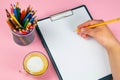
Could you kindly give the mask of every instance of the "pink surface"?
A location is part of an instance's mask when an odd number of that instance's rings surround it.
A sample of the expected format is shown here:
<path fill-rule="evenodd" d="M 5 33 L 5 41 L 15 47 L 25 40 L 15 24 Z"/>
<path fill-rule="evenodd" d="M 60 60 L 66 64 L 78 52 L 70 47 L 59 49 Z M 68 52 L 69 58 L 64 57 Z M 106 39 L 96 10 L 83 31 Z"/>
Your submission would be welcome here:
<path fill-rule="evenodd" d="M 51 61 L 47 71 L 45 74 L 39 77 L 35 77 L 28 75 L 26 75 L 22 67 L 22 63 L 25 56 L 27 54 L 32 51 L 40 51 L 42 52 L 48 57 L 46 52 L 41 43 L 37 34 L 35 34 L 35 38 L 33 42 L 30 45 L 26 46 L 20 46 L 15 43 L 14 42 L 12 36 L 12 35 L 8 26 L 6 23 L 7 18 L 6 17 L 5 8 L 9 9 L 11 2 L 12 4 L 18 1 L 20 3 L 20 7 L 23 9 L 26 9 L 30 3 L 34 10 L 35 8 L 37 11 L 37 17 L 40 19 L 48 16 L 68 9 L 73 8 L 82 4 L 85 4 L 88 8 L 94 19 L 102 19 L 107 20 L 115 18 L 120 17 L 120 11 L 119 7 L 120 0 L 0 0 L 0 26 L 1 24 L 0 33 L 0 65 L 0 80 L 17 80 L 15 79 L 24 80 L 58 80 L 57 76 L 51 63 Z M 109 25 L 112 31 L 117 38 L 118 39 L 120 40 L 120 22 L 116 23 L 114 23 Z M 18 72 L 21 71 L 23 72 Z"/>

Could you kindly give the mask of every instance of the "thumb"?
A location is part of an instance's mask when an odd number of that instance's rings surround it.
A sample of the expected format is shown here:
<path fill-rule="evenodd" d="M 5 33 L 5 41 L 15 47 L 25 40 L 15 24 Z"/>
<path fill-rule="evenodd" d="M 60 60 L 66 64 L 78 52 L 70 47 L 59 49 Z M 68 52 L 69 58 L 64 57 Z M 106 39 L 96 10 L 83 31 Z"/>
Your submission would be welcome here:
<path fill-rule="evenodd" d="M 81 34 L 82 33 L 86 34 L 92 37 L 96 36 L 95 35 L 95 33 L 93 29 L 86 28 L 82 28 L 81 30 Z"/>

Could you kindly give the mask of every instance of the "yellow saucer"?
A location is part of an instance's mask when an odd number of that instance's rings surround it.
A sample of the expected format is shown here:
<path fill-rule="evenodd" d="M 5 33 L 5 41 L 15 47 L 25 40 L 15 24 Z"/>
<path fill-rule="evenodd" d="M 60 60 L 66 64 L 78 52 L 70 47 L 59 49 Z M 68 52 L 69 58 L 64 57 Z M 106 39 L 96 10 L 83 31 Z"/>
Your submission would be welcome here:
<path fill-rule="evenodd" d="M 47 69 L 48 68 L 48 61 L 47 58 L 41 53 L 36 51 L 32 52 L 26 56 L 23 63 L 23 66 L 26 72 L 32 75 L 35 75 L 36 76 L 40 75 L 46 72 Z M 32 71 L 33 69 L 36 69 L 36 67 L 38 67 L 38 66 L 42 66 L 42 69 L 39 69 L 39 71 Z M 33 68 L 32 70 L 30 68 L 29 66 L 32 66 L 32 68 Z M 39 61 L 39 64 L 35 62 L 38 62 Z M 32 63 L 35 63 L 35 64 L 32 64 Z M 37 59 L 37 61 L 35 61 Z M 38 59 L 40 59 L 38 60 Z M 40 62 L 42 62 L 40 63 Z M 36 59 L 35 58 L 36 58 Z M 33 59 L 34 59 L 34 60 Z M 31 62 L 32 61 L 32 62 Z"/>

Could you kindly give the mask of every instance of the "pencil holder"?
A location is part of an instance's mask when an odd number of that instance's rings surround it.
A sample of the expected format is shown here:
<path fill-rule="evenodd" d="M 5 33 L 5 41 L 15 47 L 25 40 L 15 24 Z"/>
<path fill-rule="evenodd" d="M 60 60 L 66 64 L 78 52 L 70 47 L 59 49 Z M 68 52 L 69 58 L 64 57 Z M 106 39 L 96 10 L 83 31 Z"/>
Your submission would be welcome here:
<path fill-rule="evenodd" d="M 35 28 L 37 24 L 36 15 L 35 17 L 36 10 L 33 10 L 31 6 L 28 6 L 28 8 L 23 10 L 19 7 L 19 3 L 17 1 L 16 5 L 12 5 L 11 3 L 10 13 L 6 8 L 7 18 L 8 18 L 7 23 L 11 29 L 13 36 L 14 41 L 18 44 L 21 45 L 25 46 L 26 45 L 30 44 L 34 39 L 35 35 L 34 34 Z"/>
<path fill-rule="evenodd" d="M 13 39 L 15 42 L 16 43 L 23 46 L 29 45 L 34 39 L 35 37 L 35 32 L 34 34 L 35 30 L 34 28 L 30 33 L 24 35 L 22 34 L 17 33 L 12 31 Z"/>

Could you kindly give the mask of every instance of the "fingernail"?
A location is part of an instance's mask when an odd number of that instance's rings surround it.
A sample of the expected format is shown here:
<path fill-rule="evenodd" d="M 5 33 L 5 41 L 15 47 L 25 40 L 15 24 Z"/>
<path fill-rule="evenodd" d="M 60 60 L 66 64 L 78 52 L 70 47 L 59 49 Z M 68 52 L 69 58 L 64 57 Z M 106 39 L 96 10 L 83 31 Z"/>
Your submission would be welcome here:
<path fill-rule="evenodd" d="M 85 32 L 85 28 L 82 28 L 81 31 L 83 34 Z"/>

